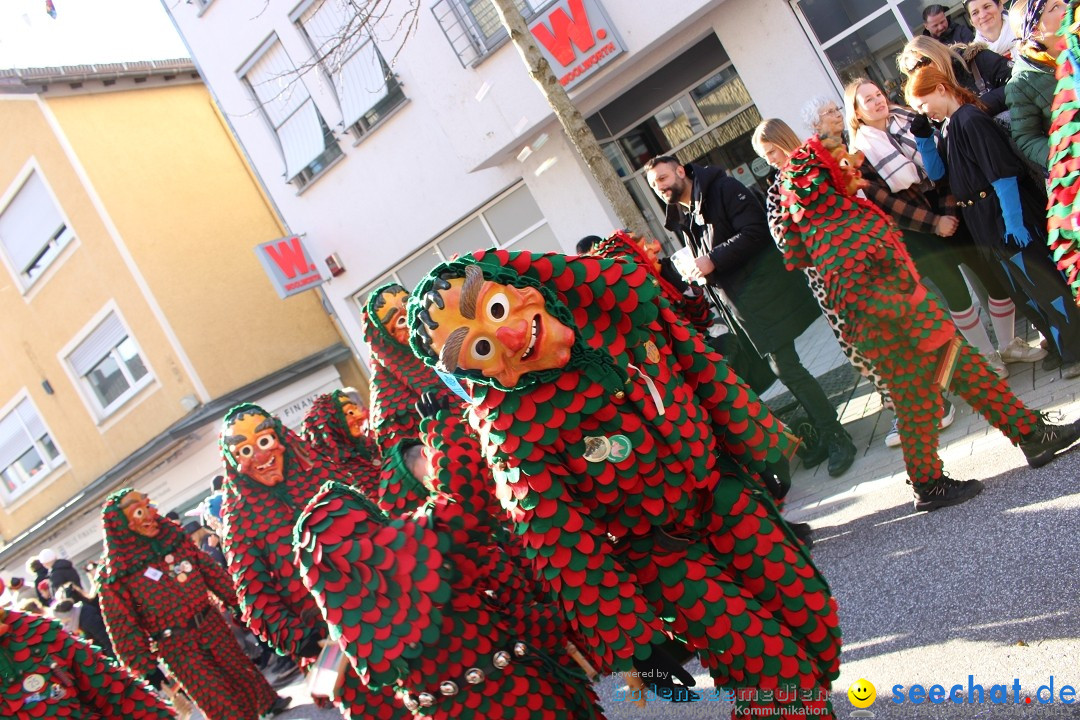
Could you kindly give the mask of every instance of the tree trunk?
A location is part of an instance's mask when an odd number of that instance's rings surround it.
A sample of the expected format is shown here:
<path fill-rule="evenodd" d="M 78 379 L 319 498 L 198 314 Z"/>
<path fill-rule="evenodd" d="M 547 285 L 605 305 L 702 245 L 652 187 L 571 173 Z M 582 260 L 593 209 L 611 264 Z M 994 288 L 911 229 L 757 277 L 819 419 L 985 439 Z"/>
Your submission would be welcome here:
<path fill-rule="evenodd" d="M 539 49 L 522 15 L 512 0 L 492 0 L 496 12 L 527 67 L 529 73 L 550 105 L 569 139 L 581 156 L 625 229 L 646 237 L 651 235 L 645 220 L 626 187 L 605 155 L 591 130 L 552 71 L 550 65 Z"/>

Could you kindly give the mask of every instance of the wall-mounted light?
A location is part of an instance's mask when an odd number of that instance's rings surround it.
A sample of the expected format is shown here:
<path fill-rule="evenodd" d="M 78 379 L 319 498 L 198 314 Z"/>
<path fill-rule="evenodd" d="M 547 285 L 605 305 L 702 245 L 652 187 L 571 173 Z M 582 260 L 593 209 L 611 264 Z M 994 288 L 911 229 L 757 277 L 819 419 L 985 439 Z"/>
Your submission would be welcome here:
<path fill-rule="evenodd" d="M 41 382 L 44 392 L 48 395 L 54 395 L 54 390 L 49 381 L 45 380 Z"/>
<path fill-rule="evenodd" d="M 341 275 L 345 272 L 345 268 L 342 263 L 338 254 L 334 253 L 327 257 L 325 260 L 326 265 L 332 277 L 337 277 Z"/>

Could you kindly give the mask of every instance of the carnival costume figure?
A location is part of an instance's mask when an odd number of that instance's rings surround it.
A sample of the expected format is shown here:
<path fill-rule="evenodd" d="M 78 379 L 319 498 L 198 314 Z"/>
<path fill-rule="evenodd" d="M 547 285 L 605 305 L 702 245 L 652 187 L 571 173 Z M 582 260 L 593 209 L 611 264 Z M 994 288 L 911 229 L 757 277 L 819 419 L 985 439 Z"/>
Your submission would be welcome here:
<path fill-rule="evenodd" d="M 105 556 L 99 592 L 102 611 L 117 657 L 131 673 L 161 687 L 164 678 L 157 664 L 163 660 L 170 674 L 209 720 L 256 720 L 263 714 L 281 712 L 290 701 L 277 695 L 239 646 L 211 595 L 226 607 L 236 607 L 236 596 L 226 572 L 196 546 L 175 521 L 160 517 L 145 495 L 129 488 L 110 495 L 103 508 Z"/>
<path fill-rule="evenodd" d="M 1070 2 L 1060 31 L 1066 46 L 1058 57 L 1056 94 L 1054 100 L 1050 133 L 1050 175 L 1049 184 L 1050 198 L 1048 218 L 1048 243 L 1054 260 L 1068 282 L 1075 302 L 1080 306 L 1080 177 L 1080 35 L 1078 37 L 1077 2 Z"/>
<path fill-rule="evenodd" d="M 423 392 L 435 392 L 447 398 L 448 402 L 460 403 L 460 399 L 428 368 L 413 354 L 409 346 L 405 306 L 408 291 L 398 284 L 386 284 L 372 292 L 362 313 L 363 337 L 370 350 L 372 370 L 370 385 L 370 428 L 386 460 L 390 461 L 392 448 L 403 440 L 413 442 L 419 438 L 419 419 L 415 407 Z"/>
<path fill-rule="evenodd" d="M 413 349 L 429 365 L 472 382 L 474 412 L 487 461 L 495 468 L 499 494 L 537 572 L 550 586 L 589 659 L 603 672 L 650 671 L 661 642 L 672 635 L 697 653 L 718 687 L 754 689 L 740 694 L 738 712 L 760 705 L 766 714 L 810 709 L 832 716 L 827 692 L 839 671 L 839 641 L 836 610 L 827 585 L 763 489 L 760 475 L 783 457 L 791 442 L 778 421 L 691 326 L 681 323 L 646 269 L 627 260 L 485 250 L 436 267 L 409 300 Z"/>
<path fill-rule="evenodd" d="M 317 396 L 303 423 L 303 436 L 315 452 L 350 473 L 353 478 L 353 484 L 370 497 L 378 493 L 379 477 L 383 463 L 380 450 L 368 430 L 369 414 L 352 388 L 346 388 Z"/>
<path fill-rule="evenodd" d="M 303 507 L 314 497 L 323 482 L 334 481 L 350 484 L 350 474 L 312 453 L 309 447 L 275 417 L 255 404 L 241 404 L 226 413 L 220 445 L 226 469 L 223 508 L 223 545 L 246 625 L 281 654 L 288 655 L 306 666 L 319 655 L 327 629 L 313 597 L 305 586 L 295 563 L 292 543 L 294 527 Z M 347 670 L 334 700 L 346 717 L 388 719 L 408 716 L 392 693 L 370 693 L 355 673 Z"/>
<path fill-rule="evenodd" d="M 779 222 L 788 269 L 815 268 L 823 282 L 828 300 L 844 321 L 841 329 L 847 339 L 873 364 L 891 394 L 897 416 L 903 454 L 918 511 L 962 503 L 982 491 L 979 480 L 957 481 L 945 475 L 937 452 L 943 387 L 957 393 L 1014 443 L 1020 445 L 1033 468 L 1051 461 L 1056 452 L 1072 444 L 1080 434 L 1076 425 L 1050 426 L 1036 412 L 1024 406 L 977 352 L 960 335 L 935 298 L 926 289 L 904 247 L 898 230 L 878 207 L 854 194 L 861 184 L 852 162 L 842 166 L 815 136 L 794 151 L 780 172 L 782 201 Z M 833 152 L 844 155 L 842 146 Z"/>
<path fill-rule="evenodd" d="M 171 708 L 148 687 L 82 639 L 69 635 L 58 622 L 38 615 L 0 608 L 0 717 L 21 720 L 41 718 L 69 718 L 73 720 L 171 720 L 176 716 Z"/>
<path fill-rule="evenodd" d="M 412 514 L 391 520 L 354 488 L 329 482 L 309 505 L 298 525 L 298 555 L 306 582 L 314 592 L 332 631 L 354 667 L 372 687 L 395 688 L 416 717 L 534 720 L 603 718 L 589 681 L 565 650 L 564 622 L 554 604 L 540 605 L 518 595 L 501 604 L 483 589 L 492 586 L 508 560 L 495 544 L 475 540 L 468 509 L 446 496 L 436 496 Z"/>

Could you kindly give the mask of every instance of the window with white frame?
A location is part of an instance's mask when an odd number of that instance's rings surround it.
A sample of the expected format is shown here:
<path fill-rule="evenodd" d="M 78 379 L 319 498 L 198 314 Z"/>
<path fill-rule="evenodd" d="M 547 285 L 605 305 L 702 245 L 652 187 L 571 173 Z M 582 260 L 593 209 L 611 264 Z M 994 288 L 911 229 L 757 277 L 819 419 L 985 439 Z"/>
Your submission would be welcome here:
<path fill-rule="evenodd" d="M 358 138 L 369 131 L 391 111 L 406 101 L 405 95 L 369 32 L 368 25 L 376 20 L 363 14 L 367 6 L 348 0 L 312 0 L 300 6 L 294 16 L 321 67 L 331 80 L 342 114 L 343 126 Z"/>
<path fill-rule="evenodd" d="M 63 457 L 44 422 L 29 398 L 25 398 L 0 419 L 0 499 L 6 505 L 27 491 L 43 478 L 63 463 Z"/>
<path fill-rule="evenodd" d="M 109 415 L 142 388 L 152 381 L 152 376 L 145 364 L 137 344 L 116 313 L 110 313 L 67 357 L 67 361 L 102 418 Z"/>
<path fill-rule="evenodd" d="M 432 7 L 432 12 L 463 66 L 475 65 L 504 43 L 508 37 L 491 0 L 436 0 Z M 531 22 L 543 9 L 552 4 L 553 0 L 515 0 L 515 4 L 527 22 Z"/>
<path fill-rule="evenodd" d="M 276 36 L 272 36 L 252 61 L 242 69 L 241 76 L 255 97 L 266 119 L 276 136 L 285 161 L 287 180 L 301 189 L 343 154 L 330 130 L 315 105 L 299 73 Z"/>
<path fill-rule="evenodd" d="M 392 268 L 354 295 L 355 301 L 363 308 L 371 291 L 387 282 L 395 282 L 410 290 L 434 267 L 445 260 L 477 250 L 491 247 L 538 252 L 560 252 L 561 248 L 527 186 L 522 184 L 502 194 L 471 215 L 465 218 L 452 229 L 414 253 L 408 258 Z"/>
<path fill-rule="evenodd" d="M 33 170 L 0 214 L 0 244 L 24 290 L 29 288 L 57 257 L 65 246 L 72 240 L 73 234 L 65 219 L 54 201 L 39 172 Z"/>

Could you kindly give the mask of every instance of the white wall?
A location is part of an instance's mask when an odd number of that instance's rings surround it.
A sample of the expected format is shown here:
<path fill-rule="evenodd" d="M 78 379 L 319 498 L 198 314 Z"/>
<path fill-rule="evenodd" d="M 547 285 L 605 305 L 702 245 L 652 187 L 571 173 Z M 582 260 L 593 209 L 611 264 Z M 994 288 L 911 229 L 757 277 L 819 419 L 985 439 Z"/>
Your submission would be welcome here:
<path fill-rule="evenodd" d="M 214 2 L 200 18 L 195 5 L 163 1 L 291 231 L 304 234 L 321 268 L 325 256 L 337 252 L 347 270 L 323 287 L 347 334 L 360 345 L 359 310 L 349 298 L 376 277 L 520 178 L 524 179 L 563 248 L 569 252 L 582 234 L 603 234 L 619 223 L 569 143 L 512 46 L 505 45 L 474 68 L 462 68 L 426 2 L 421 5 L 416 32 L 399 50 L 402 38 L 378 38 L 385 56 L 397 55 L 393 65 L 409 101 L 358 145 L 345 132 L 338 135 L 345 157 L 300 193 L 283 181 L 283 163 L 272 133 L 237 76 L 237 71 L 271 33 L 275 31 L 295 64 L 308 58 L 306 42 L 287 17 L 300 0 L 268 0 L 260 4 Z M 794 89 L 807 97 L 832 88 L 787 2 L 751 0 L 681 0 L 677 3 L 601 0 L 627 51 L 574 91 L 573 98 L 584 115 L 592 113 L 715 29 L 764 117 L 781 116 L 798 128 L 798 105 L 789 101 Z M 306 86 L 329 125 L 340 123 L 340 113 L 321 72 L 307 73 Z M 545 146 L 520 163 L 517 152 L 544 132 L 550 136 Z M 535 174 L 542 161 L 555 160 L 540 176 Z"/>

